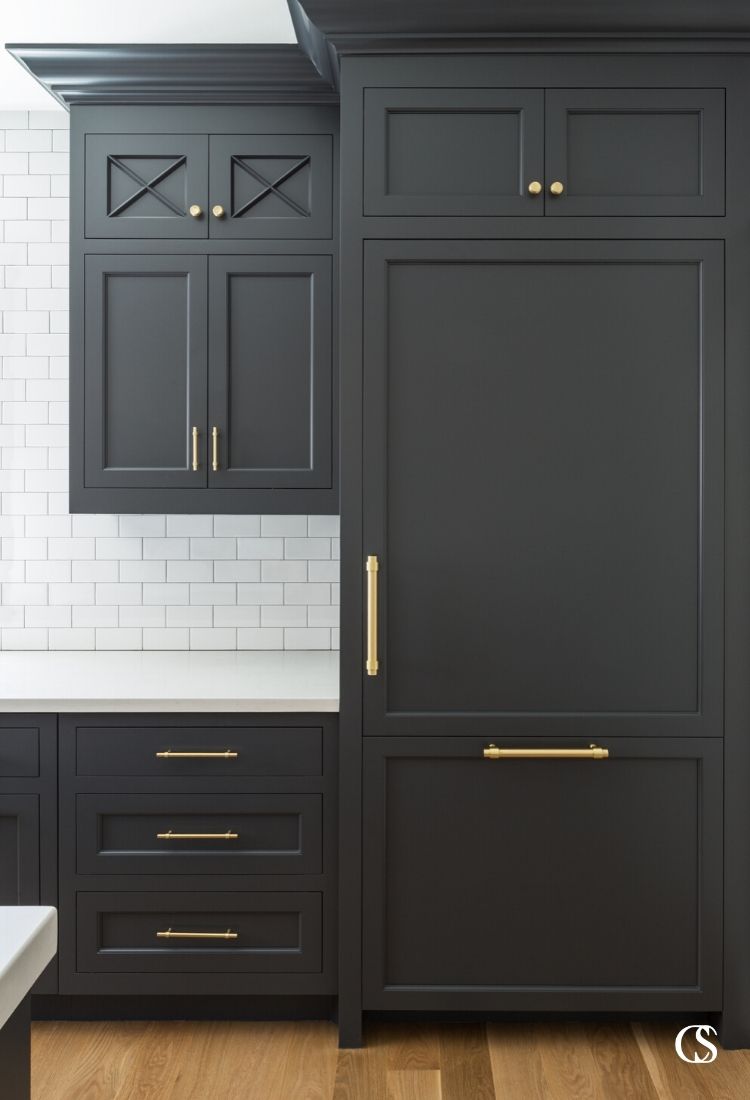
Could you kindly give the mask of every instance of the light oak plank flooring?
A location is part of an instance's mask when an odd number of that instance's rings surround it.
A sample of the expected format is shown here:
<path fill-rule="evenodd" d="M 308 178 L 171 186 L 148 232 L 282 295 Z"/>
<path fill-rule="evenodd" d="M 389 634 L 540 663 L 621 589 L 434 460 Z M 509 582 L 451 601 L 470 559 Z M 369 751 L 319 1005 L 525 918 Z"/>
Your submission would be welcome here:
<path fill-rule="evenodd" d="M 366 1030 L 367 1046 L 359 1051 L 338 1051 L 336 1027 L 331 1023 L 160 1022 L 34 1023 L 32 1033 L 32 1100 L 748 1100 L 750 1096 L 750 1051 L 720 1052 L 711 1065 L 687 1065 L 676 1058 L 673 1043 L 679 1024 L 543 1023 L 477 1024 L 371 1023 Z"/>

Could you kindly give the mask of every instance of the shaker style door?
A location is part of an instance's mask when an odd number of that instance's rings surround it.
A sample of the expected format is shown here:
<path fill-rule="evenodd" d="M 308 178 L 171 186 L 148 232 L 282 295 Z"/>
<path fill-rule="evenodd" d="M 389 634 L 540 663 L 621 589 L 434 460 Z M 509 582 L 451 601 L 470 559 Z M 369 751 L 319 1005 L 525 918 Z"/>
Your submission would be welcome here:
<path fill-rule="evenodd" d="M 333 140 L 331 135 L 321 134 L 256 134 L 250 135 L 211 136 L 210 143 L 211 208 L 209 222 L 209 235 L 216 239 L 288 238 L 299 239 L 315 238 L 328 239 L 332 234 L 332 196 Z"/>
<path fill-rule="evenodd" d="M 209 386 L 210 457 L 209 486 L 249 488 L 301 488 L 328 487 L 332 484 L 331 331 L 331 259 L 324 256 L 226 256 L 210 258 L 210 340 L 211 356 Z"/>
<path fill-rule="evenodd" d="M 660 1011 L 720 1010 L 722 989 L 722 745 L 719 738 L 603 738 L 609 758 L 485 758 L 483 738 L 366 738 L 364 765 L 364 1008 L 401 1010 Z M 529 749 L 550 741 L 526 738 L 499 742 Z"/>
<path fill-rule="evenodd" d="M 85 162 L 86 196 L 85 235 L 89 238 L 179 238 L 200 239 L 208 236 L 208 138 L 201 135 L 169 134 L 89 134 L 86 138 Z"/>
<path fill-rule="evenodd" d="M 0 793 L 0 906 L 35 905 L 40 901 L 39 816 L 39 795 L 30 793 Z"/>
<path fill-rule="evenodd" d="M 723 550 L 723 250 L 717 241 L 385 241 L 366 243 L 365 279 L 362 597 L 371 630 L 362 636 L 365 733 L 572 735 L 587 744 L 606 734 L 722 735 Z M 365 575 L 365 557 L 378 556 L 379 572 Z M 378 660 L 376 675 L 366 675 L 367 656 Z"/>
<path fill-rule="evenodd" d="M 104 487 L 200 487 L 206 485 L 206 261 L 203 257 L 154 255 L 88 256 L 85 260 L 85 485 Z M 193 428 L 199 430 L 195 449 Z"/>
<path fill-rule="evenodd" d="M 372 88 L 365 90 L 364 183 L 364 214 L 378 216 L 541 216 L 544 212 L 543 91 L 531 89 L 442 89 Z"/>
<path fill-rule="evenodd" d="M 720 89 L 551 89 L 546 92 L 545 126 L 546 130 L 547 216 L 608 215 L 708 216 L 724 215 L 724 91 Z M 558 195 L 548 185 L 563 186 Z"/>

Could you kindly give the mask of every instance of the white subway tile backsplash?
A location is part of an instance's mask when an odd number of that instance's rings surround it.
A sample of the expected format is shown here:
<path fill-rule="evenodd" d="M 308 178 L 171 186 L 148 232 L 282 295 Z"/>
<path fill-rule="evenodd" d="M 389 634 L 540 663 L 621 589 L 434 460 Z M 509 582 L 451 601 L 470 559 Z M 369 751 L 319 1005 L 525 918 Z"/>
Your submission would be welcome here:
<path fill-rule="evenodd" d="M 0 507 L 0 644 L 7 649 L 148 649 L 321 648 L 338 645 L 338 516 L 263 515 L 70 515 L 68 511 L 68 116 L 62 111 L 0 111 Z"/>

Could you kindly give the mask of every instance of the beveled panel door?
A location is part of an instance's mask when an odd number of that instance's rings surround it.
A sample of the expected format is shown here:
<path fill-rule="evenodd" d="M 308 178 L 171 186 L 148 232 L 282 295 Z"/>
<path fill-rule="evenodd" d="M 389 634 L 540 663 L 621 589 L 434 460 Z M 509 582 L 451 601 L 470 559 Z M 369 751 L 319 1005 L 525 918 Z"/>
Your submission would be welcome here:
<path fill-rule="evenodd" d="M 377 555 L 378 673 L 366 676 L 363 636 L 365 733 L 510 733 L 597 737 L 651 733 L 720 735 L 722 731 L 723 441 L 722 245 L 718 242 L 633 241 L 397 242 L 368 242 L 365 261 L 365 320 L 363 601 L 365 555 Z"/>

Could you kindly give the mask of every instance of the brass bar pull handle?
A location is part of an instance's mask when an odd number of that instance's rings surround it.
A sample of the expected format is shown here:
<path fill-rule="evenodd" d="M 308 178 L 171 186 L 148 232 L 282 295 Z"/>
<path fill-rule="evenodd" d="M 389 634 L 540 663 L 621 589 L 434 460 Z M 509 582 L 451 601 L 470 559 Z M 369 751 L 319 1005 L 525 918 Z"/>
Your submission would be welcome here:
<path fill-rule="evenodd" d="M 225 840 L 234 840 L 238 839 L 238 833 L 230 830 L 223 833 L 183 833 L 175 832 L 171 829 L 166 832 L 157 833 L 157 839 L 164 840 L 212 839 Z"/>
<path fill-rule="evenodd" d="M 192 439 L 192 469 L 194 472 L 199 470 L 199 431 L 198 427 L 194 426 L 191 433 Z"/>
<path fill-rule="evenodd" d="M 228 929 L 224 932 L 178 932 L 168 928 L 167 930 L 157 931 L 156 938 L 173 939 L 210 939 L 233 940 L 238 939 L 238 933 Z"/>
<path fill-rule="evenodd" d="M 155 757 L 162 759 L 192 759 L 196 758 L 205 759 L 235 759 L 239 756 L 238 752 L 228 749 L 224 751 L 213 752 L 189 751 L 174 751 L 172 749 L 156 752 Z"/>
<path fill-rule="evenodd" d="M 366 563 L 367 587 L 367 647 L 366 670 L 368 676 L 376 676 L 379 668 L 378 655 L 378 578 L 379 564 L 378 557 L 374 555 L 368 555 Z"/>
<path fill-rule="evenodd" d="M 215 472 L 219 470 L 219 430 L 217 426 L 213 426 L 211 430 L 212 450 L 212 470 Z"/>
<path fill-rule="evenodd" d="M 584 759 L 601 760 L 609 758 L 609 750 L 592 744 L 587 748 L 574 749 L 556 748 L 500 748 L 492 743 L 483 749 L 483 758 L 488 759 Z"/>

